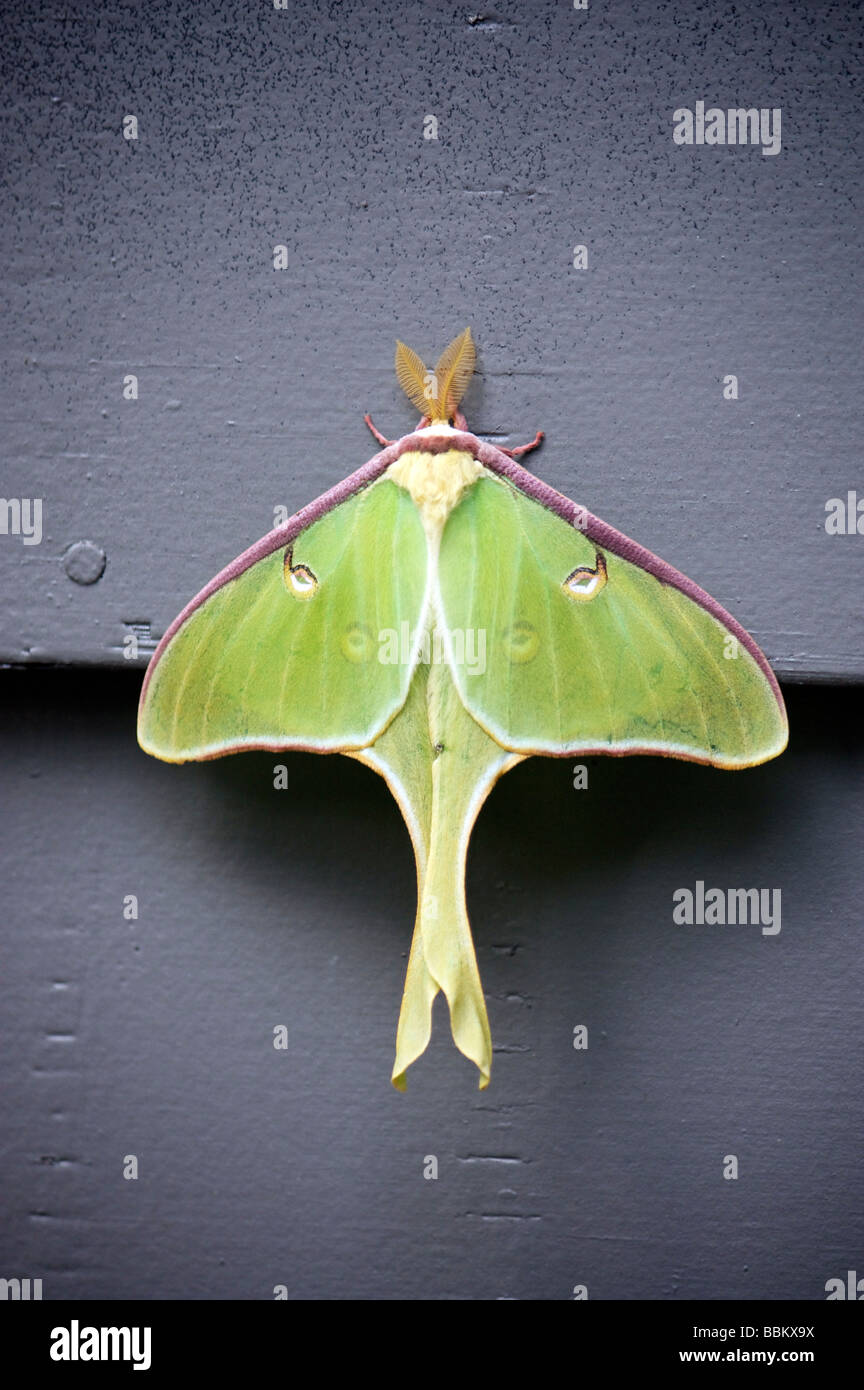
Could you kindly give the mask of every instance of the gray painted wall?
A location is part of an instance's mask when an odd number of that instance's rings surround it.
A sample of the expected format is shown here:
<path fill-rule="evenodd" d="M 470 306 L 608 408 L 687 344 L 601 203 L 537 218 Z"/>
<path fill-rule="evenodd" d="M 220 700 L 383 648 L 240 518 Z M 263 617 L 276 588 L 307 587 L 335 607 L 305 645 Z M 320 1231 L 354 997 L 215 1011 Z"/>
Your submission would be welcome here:
<path fill-rule="evenodd" d="M 467 5 L 296 1 L 280 12 L 268 0 L 134 6 L 102 0 L 81 10 L 48 0 L 22 0 L 0 18 L 5 176 L 3 373 L 4 495 L 44 499 L 44 543 L 0 545 L 2 660 L 120 662 L 128 624 L 146 623 L 157 635 L 209 577 L 272 526 L 274 506 L 296 510 L 375 452 L 361 417 L 369 409 L 389 436 L 405 433 L 416 421 L 392 374 L 396 335 L 432 358 L 469 321 L 480 346 L 480 373 L 466 405 L 471 425 L 517 443 L 545 428 L 549 442 L 532 466 L 552 484 L 691 575 L 745 623 L 782 675 L 864 679 L 864 546 L 858 536 L 827 536 L 825 501 L 864 486 L 860 468 L 861 222 L 861 17 L 855 5 L 592 4 L 586 14 L 565 0 L 524 0 L 482 24 Z M 671 113 L 697 102 L 782 109 L 782 148 L 675 146 Z M 103 578 L 87 588 L 66 577 L 64 552 L 87 539 L 108 555 Z M 739 401 L 723 400 L 722 378 L 739 376 Z M 588 246 L 588 270 L 572 269 L 574 245 Z M 123 400 L 123 379 L 138 376 L 139 400 Z M 123 139 L 124 116 L 138 117 L 138 140 Z M 288 247 L 288 269 L 273 270 L 275 245 Z M 425 116 L 438 119 L 438 141 L 423 139 Z"/>
<path fill-rule="evenodd" d="M 134 744 L 135 674 L 7 673 L 2 730 L 3 805 L 16 807 L 5 837 L 8 858 L 2 990 L 4 1271 L 44 1279 L 44 1297 L 270 1298 L 277 1283 L 299 1298 L 566 1298 L 582 1283 L 592 1298 L 823 1299 L 826 1280 L 861 1267 L 862 985 L 860 834 L 864 804 L 858 692 L 796 689 L 790 702 L 793 744 L 776 762 L 739 775 L 653 758 L 591 759 L 588 790 L 574 791 L 568 762 L 534 758 L 504 777 L 479 818 L 469 864 L 468 897 L 495 1047 L 491 1086 L 479 1093 L 474 1068 L 454 1049 L 440 1004 L 428 1053 L 410 1071 L 404 1096 L 388 1084 L 414 908 L 413 853 L 397 810 L 380 778 L 344 757 L 290 756 L 290 788 L 273 790 L 273 755 L 251 754 L 180 768 L 149 760 Z M 697 882 L 781 889 L 782 929 L 673 925 L 672 893 Z M 138 895 L 139 920 L 123 921 L 123 897 Z M 139 1157 L 138 1181 L 121 1176 L 127 1154 Z M 588 1051 L 572 1048 L 577 1024 L 588 1025 Z M 288 1050 L 273 1050 L 273 1027 L 287 1026 Z M 738 1157 L 739 1179 L 723 1179 L 724 1157 Z M 426 1156 L 438 1157 L 438 1180 L 423 1179 Z"/>
<path fill-rule="evenodd" d="M 63 6 L 26 0 L 0 15 L 3 165 L 2 494 L 43 500 L 43 543 L 0 534 L 0 661 L 47 668 L 0 672 L 4 837 L 0 1277 L 43 1277 L 45 1297 L 269 1297 L 280 1282 L 293 1297 L 567 1298 L 582 1283 L 592 1298 L 823 1298 L 826 1279 L 862 1265 L 864 1232 L 858 1188 L 862 1055 L 859 691 L 789 689 L 792 745 L 778 762 L 737 776 L 651 759 L 591 760 L 588 791 L 574 791 L 568 763 L 534 759 L 505 777 L 480 817 L 469 866 L 469 898 L 496 1049 L 491 1088 L 480 1094 L 438 1008 L 432 1044 L 399 1097 L 387 1081 L 413 915 L 413 865 L 407 836 L 383 783 L 348 759 L 289 756 L 289 790 L 273 790 L 273 756 L 255 754 L 176 769 L 144 757 L 133 737 L 139 675 L 122 656 L 128 632 L 158 634 L 211 575 L 272 525 L 274 506 L 294 510 L 370 456 L 364 409 L 392 436 L 415 424 L 391 371 L 395 335 L 430 357 L 470 322 L 481 361 L 466 407 L 472 428 L 510 444 L 547 429 L 537 473 L 693 576 L 748 626 L 786 680 L 849 683 L 864 677 L 864 538 L 825 533 L 825 502 L 860 484 L 860 14 L 852 5 L 589 5 L 527 1 L 489 16 L 448 4 L 176 4 Z M 698 101 L 782 108 L 783 150 L 675 147 L 672 110 Z M 697 882 L 781 889 L 782 930 L 674 926 L 671 893 Z M 100 579 L 81 574 L 83 540 L 108 557 Z M 737 373 L 741 399 L 724 401 L 721 379 Z M 138 895 L 139 920 L 123 921 L 124 895 Z M 139 140 L 122 139 L 124 115 L 138 115 Z M 588 245 L 588 270 L 571 268 L 575 244 Z M 140 1159 L 138 1181 L 121 1177 L 126 1154 Z M 589 1026 L 588 1051 L 573 1050 L 575 1025 Z M 274 245 L 288 246 L 289 269 L 273 270 Z M 740 1159 L 737 1182 L 721 1176 L 726 1154 Z M 284 1022 L 290 1046 L 275 1052 L 271 1030 Z M 139 379 L 137 402 L 121 395 L 127 373 Z M 425 1155 L 438 1157 L 438 1180 L 423 1179 Z M 427 114 L 438 119 L 438 141 L 422 139 Z"/>

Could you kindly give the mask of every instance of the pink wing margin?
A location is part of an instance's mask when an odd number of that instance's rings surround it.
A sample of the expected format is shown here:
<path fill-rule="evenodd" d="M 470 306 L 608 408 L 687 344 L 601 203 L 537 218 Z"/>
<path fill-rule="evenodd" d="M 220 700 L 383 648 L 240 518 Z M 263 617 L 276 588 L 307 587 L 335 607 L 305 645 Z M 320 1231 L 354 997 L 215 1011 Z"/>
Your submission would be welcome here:
<path fill-rule="evenodd" d="M 296 513 L 282 526 L 274 529 L 246 550 L 216 575 L 183 609 L 170 625 L 156 647 L 147 669 L 141 691 L 140 704 L 142 708 L 150 681 L 163 652 L 176 633 L 195 611 L 214 593 L 232 580 L 237 578 L 253 565 L 282 547 L 290 545 L 300 533 L 328 512 L 377 479 L 398 456 L 400 447 L 405 441 L 400 440 L 373 456 L 367 463 Z"/>
<path fill-rule="evenodd" d="M 302 531 L 357 492 L 375 481 L 394 461 L 407 451 L 443 452 L 452 449 L 463 450 L 589 538 L 592 542 L 649 572 L 662 583 L 673 586 L 716 618 L 754 658 L 768 681 L 784 719 L 785 706 L 780 688 L 770 664 L 750 634 L 710 595 L 671 565 L 534 476 L 513 458 L 469 432 L 458 431 L 451 434 L 430 436 L 411 432 L 376 454 L 363 466 L 295 514 L 281 527 L 275 528 L 226 566 L 188 603 L 167 630 L 154 651 L 142 684 L 141 705 L 154 670 L 165 648 L 182 625 L 213 593 L 279 548 L 291 544 Z"/>

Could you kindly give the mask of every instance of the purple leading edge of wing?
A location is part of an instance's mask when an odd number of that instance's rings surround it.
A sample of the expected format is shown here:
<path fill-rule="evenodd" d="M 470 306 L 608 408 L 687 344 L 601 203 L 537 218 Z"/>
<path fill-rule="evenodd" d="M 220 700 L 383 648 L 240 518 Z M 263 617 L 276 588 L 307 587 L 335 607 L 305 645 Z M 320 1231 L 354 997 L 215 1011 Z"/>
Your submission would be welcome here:
<path fill-rule="evenodd" d="M 775 674 L 763 653 L 752 637 L 718 602 L 686 576 L 648 550 L 544 483 L 494 446 L 484 441 L 475 441 L 478 446 L 474 452 L 477 459 L 493 471 L 505 477 L 521 491 L 578 529 L 594 543 L 652 574 L 661 582 L 676 588 L 716 618 L 752 656 L 766 676 L 781 712 L 785 715 L 785 704 Z M 455 443 L 450 447 L 463 447 Z M 465 436 L 466 440 L 476 437 Z"/>
<path fill-rule="evenodd" d="M 282 547 L 290 545 L 302 531 L 357 492 L 377 479 L 398 456 L 401 448 L 411 436 L 406 436 L 378 453 L 360 468 L 295 514 L 282 526 L 271 531 L 245 551 L 215 576 L 183 609 L 170 625 L 156 647 L 145 674 L 139 702 L 142 707 L 151 677 L 165 648 L 182 625 L 213 593 L 243 573 L 254 564 Z"/>
<path fill-rule="evenodd" d="M 577 529 L 597 545 L 646 570 L 663 583 L 675 587 L 717 619 L 745 647 L 763 672 L 785 717 L 785 707 L 779 685 L 769 663 L 752 637 L 725 609 L 695 583 L 660 558 L 552 488 L 493 445 L 465 431 L 431 437 L 416 432 L 402 437 L 371 458 L 367 463 L 295 514 L 281 527 L 272 530 L 217 574 L 184 608 L 168 628 L 155 650 L 145 675 L 140 700 L 142 705 L 152 675 L 164 650 L 179 628 L 212 594 L 257 562 L 280 548 L 291 544 L 304 529 L 379 477 L 403 453 L 413 451 L 440 453 L 452 449 L 467 452 L 494 472 L 508 479 L 515 487 Z"/>

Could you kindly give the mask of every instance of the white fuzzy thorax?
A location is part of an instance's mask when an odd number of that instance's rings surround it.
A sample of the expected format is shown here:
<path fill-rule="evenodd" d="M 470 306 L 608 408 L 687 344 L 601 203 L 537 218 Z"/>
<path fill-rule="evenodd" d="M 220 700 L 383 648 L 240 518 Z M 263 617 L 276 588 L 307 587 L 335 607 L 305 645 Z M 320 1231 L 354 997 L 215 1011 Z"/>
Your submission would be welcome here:
<path fill-rule="evenodd" d="M 487 471 L 471 454 L 460 450 L 454 449 L 435 454 L 424 451 L 408 451 L 386 469 L 385 476 L 408 491 L 419 511 L 428 536 L 440 536 L 445 521 L 462 496 L 463 492 Z M 444 427 L 438 426 L 428 432 L 442 434 Z"/>

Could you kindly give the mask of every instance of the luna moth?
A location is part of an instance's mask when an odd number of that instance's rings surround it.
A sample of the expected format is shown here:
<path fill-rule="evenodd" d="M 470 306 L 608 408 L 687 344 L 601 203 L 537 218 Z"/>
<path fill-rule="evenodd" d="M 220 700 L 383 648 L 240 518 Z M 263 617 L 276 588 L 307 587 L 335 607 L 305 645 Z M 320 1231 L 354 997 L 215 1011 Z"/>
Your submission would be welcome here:
<path fill-rule="evenodd" d="M 528 756 L 657 754 L 733 770 L 753 766 L 781 754 L 789 736 L 783 698 L 771 668 L 755 642 L 721 606 L 675 569 L 533 476 L 517 460 L 543 436 L 517 449 L 504 450 L 470 433 L 459 406 L 475 367 L 475 348 L 468 328 L 446 348 L 432 373 L 401 341 L 396 350 L 396 377 L 422 418 L 411 434 L 389 442 L 365 419 L 383 447 L 369 462 L 246 550 L 194 597 L 165 632 L 148 667 L 141 694 L 137 737 L 143 750 L 168 762 L 209 759 L 249 749 L 343 753 L 384 777 L 405 819 L 417 861 L 417 911 L 397 1032 L 392 1081 L 398 1089 L 430 1038 L 433 999 L 444 991 L 455 1045 L 477 1066 L 481 1089 L 489 1083 L 493 1047 L 465 902 L 465 858 L 474 821 L 496 780 Z"/>

